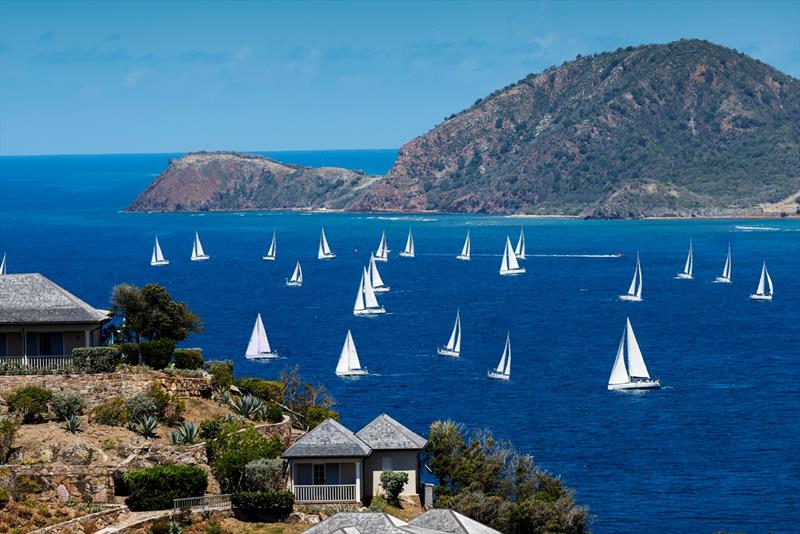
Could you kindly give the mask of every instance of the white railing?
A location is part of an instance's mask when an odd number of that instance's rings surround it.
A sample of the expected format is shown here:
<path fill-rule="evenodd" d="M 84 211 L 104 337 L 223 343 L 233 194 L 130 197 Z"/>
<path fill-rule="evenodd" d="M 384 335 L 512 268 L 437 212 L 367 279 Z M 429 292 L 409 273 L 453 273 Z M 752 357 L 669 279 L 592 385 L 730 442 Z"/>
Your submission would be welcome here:
<path fill-rule="evenodd" d="M 217 511 L 231 510 L 231 497 L 228 493 L 224 495 L 214 495 L 188 498 L 174 499 L 174 512 L 184 511 L 188 510 L 192 512 Z"/>
<path fill-rule="evenodd" d="M 357 502 L 356 488 L 356 484 L 334 485 L 298 485 L 294 484 L 293 490 L 295 501 L 301 503 L 324 503 L 347 502 Z"/>
<path fill-rule="evenodd" d="M 13 365 L 33 370 L 44 371 L 53 371 L 71 367 L 73 360 L 72 355 L 43 355 L 41 356 L 8 356 L 0 357 L 0 365 Z"/>

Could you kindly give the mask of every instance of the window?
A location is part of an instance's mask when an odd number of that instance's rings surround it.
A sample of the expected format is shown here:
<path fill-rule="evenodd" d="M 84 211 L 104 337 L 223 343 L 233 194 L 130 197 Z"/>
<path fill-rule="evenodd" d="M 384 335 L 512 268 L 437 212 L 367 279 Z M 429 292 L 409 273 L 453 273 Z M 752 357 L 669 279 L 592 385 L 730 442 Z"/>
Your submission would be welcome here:
<path fill-rule="evenodd" d="M 297 463 L 295 469 L 295 478 L 294 483 L 298 485 L 312 485 L 312 464 L 304 463 Z"/>
<path fill-rule="evenodd" d="M 8 355 L 7 344 L 7 337 L 5 333 L 0 333 L 0 357 L 4 357 Z"/>
<path fill-rule="evenodd" d="M 382 471 L 391 471 L 393 470 L 392 463 L 392 457 L 388 455 L 382 457 Z"/>
<path fill-rule="evenodd" d="M 313 485 L 325 485 L 325 464 L 313 464 Z"/>
<path fill-rule="evenodd" d="M 29 356 L 35 356 L 39 355 L 38 346 L 38 339 L 39 337 L 37 333 L 28 332 L 26 335 L 26 354 Z"/>

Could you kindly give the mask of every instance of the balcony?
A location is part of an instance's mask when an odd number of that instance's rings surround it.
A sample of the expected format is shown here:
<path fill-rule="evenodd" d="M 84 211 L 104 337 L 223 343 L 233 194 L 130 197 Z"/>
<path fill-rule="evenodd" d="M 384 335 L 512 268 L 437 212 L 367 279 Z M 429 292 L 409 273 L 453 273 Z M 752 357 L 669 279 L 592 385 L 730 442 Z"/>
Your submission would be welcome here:
<path fill-rule="evenodd" d="M 360 502 L 357 497 L 356 484 L 324 485 L 300 485 L 294 484 L 293 487 L 295 502 L 300 503 L 347 503 Z"/>

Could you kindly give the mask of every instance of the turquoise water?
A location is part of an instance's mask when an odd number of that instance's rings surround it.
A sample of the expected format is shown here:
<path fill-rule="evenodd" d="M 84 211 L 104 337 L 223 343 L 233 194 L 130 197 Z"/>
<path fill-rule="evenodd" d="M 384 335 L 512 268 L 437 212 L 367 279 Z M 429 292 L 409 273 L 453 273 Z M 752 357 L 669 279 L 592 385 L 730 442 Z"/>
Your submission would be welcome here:
<path fill-rule="evenodd" d="M 203 347 L 207 357 L 235 359 L 238 373 L 274 378 L 284 366 L 298 364 L 303 375 L 327 385 L 339 402 L 344 424 L 356 429 L 384 410 L 423 435 L 432 419 L 451 417 L 471 427 L 487 427 L 531 454 L 546 468 L 560 474 L 596 516 L 595 532 L 710 532 L 714 530 L 796 532 L 800 517 L 800 424 L 800 326 L 800 221 L 584 221 L 449 215 L 399 216 L 257 212 L 190 214 L 127 214 L 119 213 L 165 166 L 170 155 L 0 158 L 0 250 L 9 252 L 9 272 L 41 272 L 97 307 L 105 307 L 114 283 L 161 283 L 204 318 L 206 330 L 185 343 Z M 652 376 L 660 377 L 665 388 L 643 394 L 615 394 L 605 389 L 626 316 L 630 317 Z M 361 269 L 385 229 L 393 252 L 389 262 L 378 267 L 392 292 L 378 296 L 388 313 L 378 318 L 354 318 L 351 313 Z M 305 164 L 345 165 L 378 174 L 387 171 L 397 151 L 284 153 L 273 157 Z M 497 275 L 505 235 L 515 238 L 524 224 L 529 257 L 526 275 L 508 278 Z M 273 345 L 284 357 L 276 362 L 247 362 L 242 357 L 257 312 L 261 313 Z M 333 371 L 348 327 L 370 376 L 360 379 L 338 379 Z M 460 360 L 436 357 L 435 348 L 447 341 L 457 307 L 462 313 L 464 338 Z M 490 382 L 485 372 L 499 360 L 507 330 L 511 333 L 514 358 L 510 383 Z M 645 300 L 641 303 L 621 303 L 616 295 L 628 288 L 636 252 L 641 251 Z M 776 284 L 774 302 L 750 301 L 764 259 Z M 695 244 L 695 281 L 673 280 L 682 267 L 690 237 Z M 322 225 L 338 258 L 329 262 L 316 261 L 317 239 Z M 721 271 L 729 241 L 733 249 L 733 285 L 710 283 Z M 158 269 L 148 266 L 155 233 L 172 264 Z M 210 262 L 189 262 L 193 231 L 199 231 Z M 301 289 L 284 287 L 296 259 L 302 262 L 306 281 Z M 412 261 L 398 257 L 409 227 L 413 228 L 418 257 Z M 473 262 L 455 261 L 468 227 L 472 233 Z M 278 232 L 278 261 L 262 262 L 273 228 Z M 624 257 L 583 257 L 619 253 Z"/>

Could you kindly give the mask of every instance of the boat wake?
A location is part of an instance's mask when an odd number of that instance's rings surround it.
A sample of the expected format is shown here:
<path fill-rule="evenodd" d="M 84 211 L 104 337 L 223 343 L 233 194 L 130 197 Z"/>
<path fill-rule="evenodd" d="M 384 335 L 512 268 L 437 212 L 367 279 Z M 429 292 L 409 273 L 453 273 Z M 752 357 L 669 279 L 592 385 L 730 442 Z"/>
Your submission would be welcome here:
<path fill-rule="evenodd" d="M 625 255 L 621 253 L 617 253 L 615 254 L 529 254 L 526 256 L 533 257 L 550 257 L 573 258 L 619 258 Z"/>
<path fill-rule="evenodd" d="M 779 228 L 763 226 L 748 226 L 736 225 L 736 230 L 748 232 L 759 231 L 780 231 L 781 229 Z"/>

